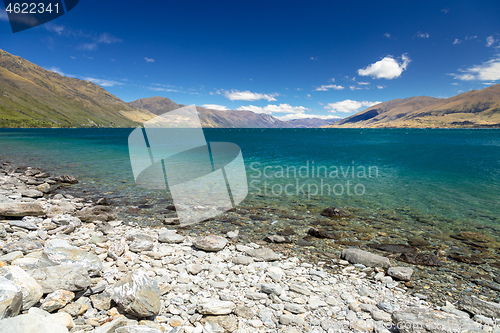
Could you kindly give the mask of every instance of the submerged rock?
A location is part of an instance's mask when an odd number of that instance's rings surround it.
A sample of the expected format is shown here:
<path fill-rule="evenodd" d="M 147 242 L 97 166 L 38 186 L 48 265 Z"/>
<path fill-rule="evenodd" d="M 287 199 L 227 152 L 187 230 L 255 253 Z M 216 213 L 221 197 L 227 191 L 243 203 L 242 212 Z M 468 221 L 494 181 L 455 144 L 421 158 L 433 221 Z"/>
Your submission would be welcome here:
<path fill-rule="evenodd" d="M 346 212 L 340 209 L 334 207 L 331 207 L 324 209 L 321 214 L 321 215 L 332 218 L 335 218 L 346 217 L 350 215 Z"/>
<path fill-rule="evenodd" d="M 377 249 L 383 251 L 394 253 L 403 253 L 415 251 L 416 250 L 411 247 L 403 244 L 368 244 L 369 247 Z"/>
<path fill-rule="evenodd" d="M 390 262 L 388 258 L 378 255 L 356 248 L 349 248 L 343 250 L 341 254 L 341 258 L 350 262 L 354 264 L 362 264 L 369 267 L 379 267 L 386 268 L 390 267 Z"/>
<path fill-rule="evenodd" d="M 321 229 L 314 228 L 310 228 L 308 231 L 308 234 L 317 238 L 337 239 L 339 238 L 338 236 L 334 234 Z"/>
<path fill-rule="evenodd" d="M 157 315 L 160 310 L 160 292 L 157 284 L 155 281 L 148 277 L 146 273 L 142 271 L 133 271 L 126 276 L 115 285 L 113 289 L 113 299 L 123 311 L 131 315 L 139 317 L 148 317 L 153 315 Z"/>
<path fill-rule="evenodd" d="M 407 253 L 402 253 L 400 257 L 399 256 L 400 260 L 413 264 L 417 265 L 436 266 L 442 266 L 442 262 L 440 260 L 436 255 L 428 253 L 406 252 Z"/>

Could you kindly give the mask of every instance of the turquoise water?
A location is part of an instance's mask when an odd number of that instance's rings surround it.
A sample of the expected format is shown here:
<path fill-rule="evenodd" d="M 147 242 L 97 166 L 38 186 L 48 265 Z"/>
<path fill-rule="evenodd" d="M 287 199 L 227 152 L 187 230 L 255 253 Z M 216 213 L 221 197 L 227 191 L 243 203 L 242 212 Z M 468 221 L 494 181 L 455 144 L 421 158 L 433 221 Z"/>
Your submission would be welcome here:
<path fill-rule="evenodd" d="M 237 143 L 241 148 L 246 168 L 250 193 L 241 205 L 263 206 L 317 212 L 328 206 L 347 207 L 363 211 L 366 216 L 389 213 L 408 223 L 427 223 L 444 230 L 470 230 L 478 226 L 488 226 L 489 232 L 498 233 L 500 229 L 500 130 L 495 129 L 278 129 L 205 129 L 207 141 L 221 141 Z M 132 200 L 149 193 L 135 185 L 128 155 L 127 138 L 132 129 L 0 129 L 0 156 L 20 165 L 40 166 L 49 171 L 60 174 L 72 173 L 81 180 L 81 184 L 102 195 L 125 196 Z"/>

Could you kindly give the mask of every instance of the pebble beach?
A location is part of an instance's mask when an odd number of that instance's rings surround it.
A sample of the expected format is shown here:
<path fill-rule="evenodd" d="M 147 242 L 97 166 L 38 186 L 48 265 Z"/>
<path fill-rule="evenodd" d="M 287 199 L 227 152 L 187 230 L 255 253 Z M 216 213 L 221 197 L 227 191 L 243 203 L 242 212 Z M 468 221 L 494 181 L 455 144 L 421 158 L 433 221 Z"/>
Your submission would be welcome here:
<path fill-rule="evenodd" d="M 277 234 L 263 235 L 260 240 L 245 237 L 237 224 L 231 223 L 223 233 L 177 227 L 175 217 L 164 218 L 161 226 L 143 227 L 133 220 L 121 219 L 120 211 L 103 196 L 99 199 L 74 196 L 68 189 L 79 180 L 70 175 L 53 175 L 35 167 L 21 167 L 2 162 L 0 175 L 0 332 L 25 333 L 93 332 L 97 333 L 222 332 L 500 332 L 500 305 L 495 297 L 497 283 L 494 269 L 490 279 L 484 279 L 488 293 L 479 294 L 456 294 L 440 303 L 415 288 L 415 272 L 421 270 L 421 266 L 439 260 L 437 256 L 417 254 L 403 250 L 404 264 L 393 256 L 344 244 L 337 255 L 308 261 L 298 250 L 304 243 L 285 251 L 286 244 L 299 242 L 292 237 Z M 330 240 L 336 238 L 320 227 L 314 226 L 307 230 L 308 237 Z M 331 207 L 324 210 L 324 218 L 338 219 L 343 217 L 343 210 Z M 442 294 L 442 290 L 432 291 L 433 283 L 426 283 L 428 292 Z"/>

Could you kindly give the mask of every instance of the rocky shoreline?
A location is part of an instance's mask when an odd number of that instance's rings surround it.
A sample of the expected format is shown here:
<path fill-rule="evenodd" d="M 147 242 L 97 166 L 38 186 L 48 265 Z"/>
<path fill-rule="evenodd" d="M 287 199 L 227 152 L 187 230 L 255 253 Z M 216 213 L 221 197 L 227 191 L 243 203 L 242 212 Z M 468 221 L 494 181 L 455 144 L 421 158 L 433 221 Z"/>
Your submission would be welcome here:
<path fill-rule="evenodd" d="M 78 181 L 70 175 L 54 176 L 35 168 L 16 168 L 5 162 L 0 168 L 0 260 L 0 332 L 25 333 L 93 332 L 97 333 L 220 332 L 420 332 L 499 332 L 500 303 L 485 300 L 479 295 L 461 297 L 460 302 L 440 305 L 429 303 L 424 295 L 410 292 L 414 266 L 400 266 L 397 260 L 344 245 L 341 256 L 311 263 L 304 261 L 292 252 L 276 251 L 275 243 L 287 242 L 286 236 L 270 235 L 267 240 L 272 246 L 245 239 L 233 223 L 229 232 L 220 235 L 184 234 L 170 226 L 144 228 L 131 221 L 119 220 L 113 207 L 104 198 L 94 201 L 72 196 L 58 187 Z M 308 231 L 311 237 L 334 238 L 323 229 L 314 228 Z M 415 255 L 408 252 L 405 256 L 407 262 L 434 259 Z M 332 209 L 324 214 L 342 214 Z M 169 218 L 166 222 L 175 223 L 175 219 Z"/>

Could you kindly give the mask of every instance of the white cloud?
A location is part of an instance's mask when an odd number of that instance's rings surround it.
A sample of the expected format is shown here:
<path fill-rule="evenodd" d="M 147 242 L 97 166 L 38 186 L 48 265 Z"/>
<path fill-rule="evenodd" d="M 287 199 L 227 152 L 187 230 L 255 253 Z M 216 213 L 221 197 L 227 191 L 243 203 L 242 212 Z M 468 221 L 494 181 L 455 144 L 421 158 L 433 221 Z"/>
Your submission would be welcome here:
<path fill-rule="evenodd" d="M 399 77 L 406 68 L 410 61 L 411 61 L 407 55 L 408 54 L 403 54 L 401 57 L 402 62 L 400 63 L 395 59 L 391 56 L 387 56 L 380 60 L 363 68 L 358 70 L 358 74 L 362 76 L 370 76 L 374 78 L 378 78 L 393 79 Z"/>
<path fill-rule="evenodd" d="M 445 8 L 440 11 L 443 12 L 445 14 L 447 14 L 449 12 L 449 8 Z"/>
<path fill-rule="evenodd" d="M 90 81 L 94 83 L 103 87 L 110 87 L 118 85 L 123 85 L 123 83 L 111 80 L 101 79 L 94 78 L 90 77 L 85 77 L 84 80 Z"/>
<path fill-rule="evenodd" d="M 354 112 L 359 111 L 360 108 L 365 107 L 370 107 L 377 104 L 382 103 L 378 101 L 374 102 L 368 101 L 356 101 L 348 99 L 346 100 L 334 103 L 329 103 L 324 107 L 331 112 L 354 113 Z"/>
<path fill-rule="evenodd" d="M 389 39 L 391 38 L 391 34 L 387 33 L 385 33 L 384 36 Z"/>
<path fill-rule="evenodd" d="M 285 121 L 297 119 L 307 119 L 312 118 L 325 119 L 340 119 L 342 118 L 337 116 L 331 115 L 326 115 L 308 114 L 288 114 L 284 116 L 281 116 L 275 117 L 283 121 Z"/>
<path fill-rule="evenodd" d="M 495 42 L 495 38 L 492 36 L 488 36 L 486 39 L 486 45 L 487 47 L 491 47 Z"/>
<path fill-rule="evenodd" d="M 371 83 L 367 82 L 357 82 L 358 85 L 368 85 Z"/>
<path fill-rule="evenodd" d="M 65 27 L 63 25 L 59 25 L 51 23 L 48 23 L 44 25 L 44 27 L 47 31 L 51 32 L 55 32 L 56 34 L 60 35 L 65 31 Z"/>
<path fill-rule="evenodd" d="M 84 50 L 91 51 L 96 50 L 99 44 L 111 44 L 123 42 L 123 40 L 112 35 L 113 34 L 107 33 L 102 33 L 97 36 L 90 37 L 93 39 L 92 42 L 89 42 L 81 44 L 78 48 Z M 83 37 L 87 37 L 89 36 L 85 36 Z M 53 30 L 56 32 L 58 31 Z"/>
<path fill-rule="evenodd" d="M 56 67 L 52 67 L 48 68 L 45 68 L 48 70 L 54 72 L 63 76 L 68 76 L 63 72 L 62 72 L 60 68 Z"/>
<path fill-rule="evenodd" d="M 327 91 L 331 89 L 336 90 L 340 90 L 344 89 L 344 87 L 340 85 L 330 84 L 328 85 L 321 85 L 321 86 L 316 88 L 315 91 Z"/>
<path fill-rule="evenodd" d="M 225 111 L 230 110 L 225 106 L 213 104 L 205 104 L 201 106 L 205 107 L 204 108 L 216 110 L 223 111 Z"/>
<path fill-rule="evenodd" d="M 144 57 L 146 58 L 144 58 L 147 63 L 153 63 L 156 61 L 152 58 Z"/>
<path fill-rule="evenodd" d="M 249 90 L 245 91 L 231 90 L 232 91 L 222 91 L 222 93 L 224 96 L 232 101 L 239 100 L 250 101 L 254 101 L 263 99 L 268 101 L 269 102 L 278 100 L 275 97 L 279 95 L 277 93 L 269 94 L 256 93 L 248 91 Z M 221 92 L 216 92 L 220 94 Z"/>
<path fill-rule="evenodd" d="M 462 41 L 460 39 L 456 38 L 455 39 L 453 43 L 453 45 L 460 44 Z"/>
<path fill-rule="evenodd" d="M 497 58 L 494 58 L 479 65 L 475 65 L 472 67 L 465 70 L 458 70 L 463 74 L 451 74 L 457 79 L 464 81 L 470 81 L 474 80 L 485 81 L 496 81 L 500 80 L 500 55 L 497 55 Z"/>
<path fill-rule="evenodd" d="M 263 113 L 267 114 L 278 113 L 289 113 L 298 114 L 305 113 L 308 109 L 302 106 L 292 106 L 288 104 L 271 105 L 271 104 L 264 107 L 260 107 L 252 105 L 246 106 L 241 106 L 235 110 L 241 110 L 252 111 L 256 113 Z"/>
<path fill-rule="evenodd" d="M 350 90 L 354 90 L 352 91 L 356 90 L 360 90 L 363 89 L 363 88 L 352 85 L 349 86 Z"/>
<path fill-rule="evenodd" d="M 381 85 L 377 85 L 377 89 L 384 89 L 385 87 Z"/>
<path fill-rule="evenodd" d="M 311 55 L 310 60 L 314 61 L 318 61 L 318 57 L 316 56 L 312 56 Z"/>
<path fill-rule="evenodd" d="M 430 35 L 429 33 L 423 33 L 419 31 L 418 30 L 416 37 L 420 38 L 427 39 L 431 36 Z"/>
<path fill-rule="evenodd" d="M 5 10 L 4 9 L 0 9 L 0 21 L 9 21 L 8 16 Z"/>

